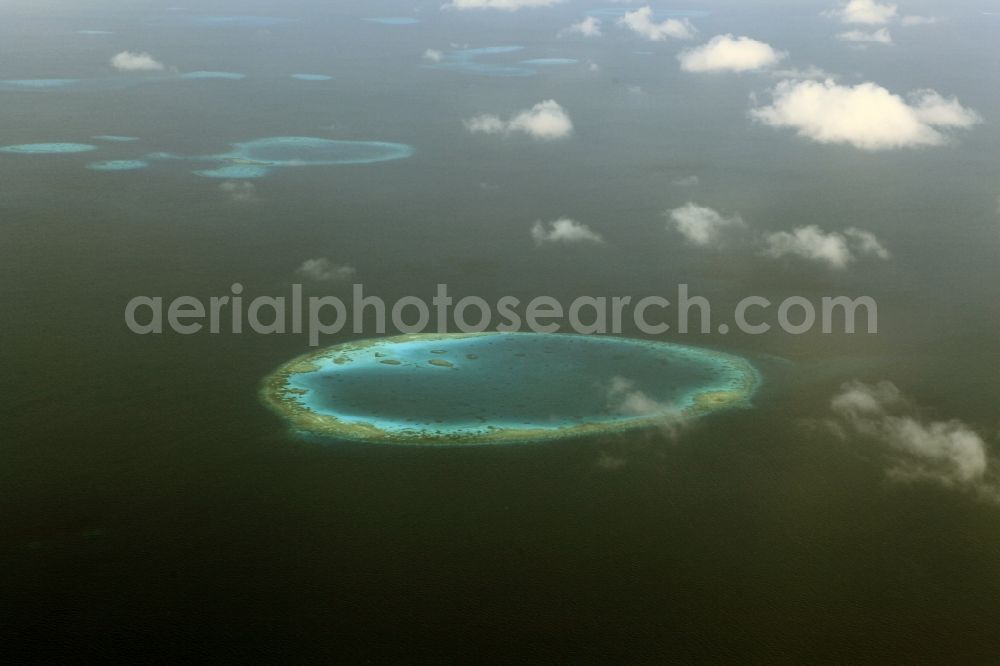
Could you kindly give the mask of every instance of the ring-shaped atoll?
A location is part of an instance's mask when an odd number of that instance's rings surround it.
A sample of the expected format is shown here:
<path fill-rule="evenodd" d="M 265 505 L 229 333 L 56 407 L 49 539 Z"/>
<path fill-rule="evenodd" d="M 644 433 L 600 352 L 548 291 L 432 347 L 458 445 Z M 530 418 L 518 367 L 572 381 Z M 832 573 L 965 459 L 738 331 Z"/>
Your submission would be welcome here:
<path fill-rule="evenodd" d="M 265 379 L 260 392 L 263 402 L 288 421 L 294 432 L 325 438 L 385 444 L 432 446 L 528 443 L 626 431 L 692 419 L 719 410 L 748 405 L 761 380 L 757 370 L 744 358 L 713 350 L 668 343 L 616 337 L 555 334 L 486 332 L 466 334 L 416 334 L 352 342 L 320 349 L 286 363 Z"/>
<path fill-rule="evenodd" d="M 265 177 L 274 169 L 283 168 L 370 164 L 408 158 L 414 153 L 414 148 L 408 144 L 374 141 L 333 140 L 313 137 L 268 137 L 247 142 L 234 144 L 232 151 L 222 154 L 188 157 L 159 153 L 148 156 L 149 159 L 175 159 L 218 163 L 211 168 L 196 170 L 196 174 L 204 177 L 231 179 L 235 178 L 246 179 Z"/>
<path fill-rule="evenodd" d="M 436 62 L 423 64 L 424 68 L 499 77 L 525 77 L 537 75 L 537 70 L 533 67 L 521 65 L 502 64 L 493 62 L 483 62 L 483 58 L 488 58 L 513 54 L 524 50 L 523 46 L 509 45 L 511 46 L 496 46 L 460 49 L 443 53 L 440 60 Z"/>

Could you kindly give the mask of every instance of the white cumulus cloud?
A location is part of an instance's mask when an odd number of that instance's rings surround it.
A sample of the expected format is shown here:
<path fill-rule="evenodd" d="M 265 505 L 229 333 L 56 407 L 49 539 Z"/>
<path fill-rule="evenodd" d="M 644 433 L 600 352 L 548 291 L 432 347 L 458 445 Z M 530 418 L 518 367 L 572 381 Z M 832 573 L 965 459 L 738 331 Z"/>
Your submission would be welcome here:
<path fill-rule="evenodd" d="M 316 281 L 335 282 L 348 281 L 352 279 L 356 276 L 357 272 L 354 267 L 349 265 L 336 263 L 327 258 L 307 259 L 296 271 L 301 276 Z"/>
<path fill-rule="evenodd" d="M 878 238 L 871 232 L 853 227 L 846 229 L 844 234 L 850 239 L 855 251 L 863 255 L 872 256 L 884 260 L 890 259 L 891 255 L 888 250 Z"/>
<path fill-rule="evenodd" d="M 548 141 L 568 138 L 573 133 L 573 124 L 567 112 L 555 100 L 546 100 L 535 105 L 531 108 L 517 113 L 508 120 L 504 120 L 494 114 L 483 114 L 463 122 L 470 133 L 501 134 L 522 133 L 539 140 Z"/>
<path fill-rule="evenodd" d="M 431 62 L 438 62 L 442 61 L 444 57 L 444 53 L 440 50 L 434 49 L 427 49 L 423 54 L 422 58 Z"/>
<path fill-rule="evenodd" d="M 854 43 L 865 43 L 892 44 L 893 42 L 890 32 L 887 28 L 881 28 L 871 32 L 867 32 L 862 30 L 853 30 L 841 33 L 836 36 L 838 40 Z"/>
<path fill-rule="evenodd" d="M 560 32 L 560 35 L 580 35 L 586 37 L 600 37 L 602 34 L 602 24 L 600 20 L 594 17 L 586 17 L 581 21 L 571 25 Z"/>
<path fill-rule="evenodd" d="M 708 72 L 723 71 L 740 72 L 760 69 L 774 65 L 785 57 L 786 53 L 777 51 L 766 43 L 743 36 L 735 37 L 731 34 L 714 36 L 708 43 L 682 52 L 678 56 L 682 69 L 691 72 Z"/>
<path fill-rule="evenodd" d="M 575 244 L 580 243 L 601 244 L 605 241 L 601 235 L 593 231 L 586 225 L 566 217 L 548 222 L 536 221 L 531 230 L 531 234 L 536 244 L 559 243 Z"/>
<path fill-rule="evenodd" d="M 933 481 L 947 486 L 973 491 L 985 498 L 995 500 L 999 498 L 994 462 L 982 437 L 970 426 L 958 420 L 938 421 L 921 418 L 918 410 L 893 383 L 886 381 L 871 385 L 855 381 L 844 385 L 840 393 L 831 400 L 831 408 L 836 419 L 829 424 L 842 436 L 853 435 L 877 442 L 885 447 L 890 458 L 889 476 L 895 479 Z"/>
<path fill-rule="evenodd" d="M 562 0 L 453 0 L 442 7 L 445 8 L 462 10 L 475 9 L 493 9 L 511 11 L 527 8 L 549 7 L 564 1 Z"/>
<path fill-rule="evenodd" d="M 765 235 L 763 255 L 772 258 L 792 256 L 825 264 L 833 269 L 843 269 L 856 260 L 859 255 L 887 259 L 891 256 L 878 238 L 870 232 L 854 228 L 848 229 L 845 233 L 825 232 L 816 225 L 810 225 L 797 228 L 790 232 L 777 232 Z"/>
<path fill-rule="evenodd" d="M 699 246 L 708 246 L 716 244 L 721 241 L 726 233 L 745 226 L 743 219 L 738 215 L 727 217 L 713 209 L 690 202 L 683 206 L 669 211 L 669 216 L 674 227 L 690 243 Z"/>
<path fill-rule="evenodd" d="M 982 121 L 976 112 L 962 106 L 956 98 L 947 99 L 932 90 L 921 90 L 911 94 L 908 100 L 870 81 L 852 86 L 840 85 L 831 80 L 821 81 L 781 81 L 772 92 L 772 104 L 751 110 L 751 117 L 769 126 L 793 128 L 801 136 L 820 143 L 832 144 L 837 143 L 848 144 L 863 150 L 882 150 L 908 147 L 941 145 L 948 140 L 942 129 L 965 129 Z"/>
<path fill-rule="evenodd" d="M 110 61 L 111 66 L 119 71 L 161 71 L 165 69 L 164 65 L 155 59 L 147 52 L 135 52 L 123 51 L 113 56 Z"/>
<path fill-rule="evenodd" d="M 612 378 L 606 389 L 606 409 L 614 414 L 633 417 L 655 417 L 658 426 L 664 434 L 674 438 L 678 437 L 687 424 L 682 411 L 673 403 L 656 399 L 640 389 L 634 381 L 625 377 L 617 376 Z"/>
<path fill-rule="evenodd" d="M 851 0 L 838 9 L 827 12 L 826 15 L 839 19 L 845 23 L 879 25 L 887 23 L 896 16 L 898 7 L 894 4 L 880 4 L 874 0 Z"/>
<path fill-rule="evenodd" d="M 653 20 L 653 13 L 651 7 L 647 6 L 626 13 L 618 20 L 618 24 L 651 41 L 663 41 L 669 38 L 682 39 L 691 39 L 697 31 L 688 20 L 667 19 L 658 23 Z"/>

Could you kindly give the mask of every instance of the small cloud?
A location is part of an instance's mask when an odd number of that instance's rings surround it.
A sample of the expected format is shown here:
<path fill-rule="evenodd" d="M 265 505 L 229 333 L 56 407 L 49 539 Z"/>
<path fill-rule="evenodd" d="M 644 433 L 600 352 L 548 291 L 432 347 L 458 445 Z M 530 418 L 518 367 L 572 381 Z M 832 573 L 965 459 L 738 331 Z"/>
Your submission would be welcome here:
<path fill-rule="evenodd" d="M 626 458 L 614 456 L 606 452 L 602 452 L 595 462 L 595 466 L 602 470 L 611 471 L 617 471 L 627 466 L 628 462 Z"/>
<path fill-rule="evenodd" d="M 445 9 L 467 10 L 474 9 L 493 9 L 509 11 L 515 11 L 524 8 L 531 8 L 546 7 L 561 3 L 564 0 L 453 0 L 441 7 Z"/>
<path fill-rule="evenodd" d="M 618 415 L 632 417 L 656 417 L 663 431 L 673 437 L 679 435 L 681 430 L 686 424 L 682 411 L 672 403 L 657 400 L 639 389 L 634 381 L 625 377 L 617 376 L 612 378 L 606 389 L 606 409 L 612 413 Z"/>
<path fill-rule="evenodd" d="M 579 35 L 585 37 L 598 37 L 602 36 L 601 21 L 593 16 L 585 18 L 579 22 L 571 25 L 560 32 L 560 36 L 567 35 Z"/>
<path fill-rule="evenodd" d="M 618 24 L 651 41 L 663 41 L 669 38 L 680 39 L 691 39 L 697 31 L 687 19 L 678 20 L 674 19 L 668 19 L 659 23 L 654 22 L 652 17 L 653 13 L 651 7 L 647 6 L 636 10 L 627 12 L 618 20 Z"/>
<path fill-rule="evenodd" d="M 854 228 L 849 229 L 843 234 L 835 232 L 827 233 L 814 224 L 794 229 L 792 232 L 775 232 L 765 236 L 763 255 L 770 258 L 778 258 L 790 256 L 825 264 L 834 269 L 843 269 L 856 260 L 858 255 L 875 257 L 884 260 L 891 256 L 884 246 L 872 233 Z"/>
<path fill-rule="evenodd" d="M 922 418 L 918 410 L 892 382 L 883 381 L 873 385 L 855 381 L 843 385 L 841 392 L 832 399 L 831 408 L 835 418 L 828 424 L 843 437 L 849 434 L 881 444 L 890 458 L 889 478 L 899 481 L 931 481 L 947 487 L 971 491 L 985 499 L 1000 501 L 1000 488 L 997 484 L 996 462 L 990 458 L 986 443 L 974 429 L 959 420 L 937 421 Z"/>
<path fill-rule="evenodd" d="M 111 66 L 118 71 L 161 71 L 166 68 L 162 63 L 156 60 L 148 52 L 135 52 L 123 51 L 113 56 L 110 61 Z"/>
<path fill-rule="evenodd" d="M 918 26 L 929 25 L 938 23 L 939 19 L 935 17 L 912 15 L 902 17 L 901 24 L 908 27 L 913 26 Z"/>
<path fill-rule="evenodd" d="M 694 187 L 699 185 L 700 181 L 699 177 L 695 175 L 678 178 L 672 181 L 673 185 L 681 187 Z"/>
<path fill-rule="evenodd" d="M 251 203 L 258 200 L 256 187 L 253 182 L 245 181 L 225 181 L 218 188 L 229 197 L 233 202 L 240 203 Z"/>
<path fill-rule="evenodd" d="M 636 389 L 634 381 L 616 375 L 612 380 L 607 392 L 608 398 L 608 406 L 613 413 L 629 416 L 646 416 L 670 410 L 670 405 L 656 401 L 640 390 Z"/>
<path fill-rule="evenodd" d="M 839 9 L 825 12 L 826 16 L 838 19 L 845 23 L 879 25 L 887 23 L 897 15 L 897 4 L 880 4 L 873 0 L 851 0 Z"/>
<path fill-rule="evenodd" d="M 539 140 L 548 141 L 568 138 L 573 132 L 572 121 L 564 109 L 555 100 L 547 100 L 535 105 L 530 109 L 519 112 L 506 121 L 493 114 L 486 114 L 464 121 L 466 129 L 471 133 L 494 134 L 503 134 L 522 133 Z"/>
<path fill-rule="evenodd" d="M 738 215 L 727 217 L 711 208 L 705 207 L 690 202 L 683 206 L 669 211 L 669 216 L 675 228 L 691 244 L 704 247 L 719 244 L 728 231 L 745 227 L 743 219 Z"/>
<path fill-rule="evenodd" d="M 864 255 L 872 256 L 882 260 L 887 260 L 892 257 L 889 252 L 878 238 L 871 232 L 852 227 L 845 230 L 845 235 L 852 241 L 858 252 Z"/>
<path fill-rule="evenodd" d="M 576 244 L 580 243 L 597 244 L 603 244 L 604 240 L 601 235 L 593 231 L 586 225 L 571 219 L 563 217 L 551 222 L 536 221 L 531 230 L 532 237 L 538 245 L 550 243 Z"/>
<path fill-rule="evenodd" d="M 853 43 L 873 43 L 890 45 L 894 43 L 891 36 L 887 28 L 881 28 L 871 32 L 866 32 L 862 30 L 854 30 L 836 34 L 837 40 Z"/>
<path fill-rule="evenodd" d="M 793 128 L 801 136 L 819 143 L 842 143 L 869 151 L 910 147 L 942 145 L 948 140 L 942 129 L 966 129 L 982 121 L 976 112 L 961 105 L 956 98 L 946 99 L 933 90 L 916 91 L 909 96 L 909 101 L 874 83 L 869 82 L 851 86 L 840 85 L 831 80 L 824 81 L 782 81 L 772 90 L 773 104 L 751 110 L 752 118 L 769 126 Z"/>
<path fill-rule="evenodd" d="M 444 58 L 444 54 L 441 50 L 431 49 L 427 49 L 423 54 L 423 59 L 433 62 L 441 62 Z"/>
<path fill-rule="evenodd" d="M 772 66 L 787 56 L 787 53 L 777 51 L 768 44 L 743 36 L 735 38 L 732 34 L 716 35 L 706 44 L 682 52 L 678 56 L 682 70 L 690 72 L 718 72 L 722 71 L 737 72 L 756 70 Z"/>
<path fill-rule="evenodd" d="M 357 272 L 353 266 L 342 264 L 338 264 L 326 258 L 307 259 L 297 270 L 297 274 L 310 280 L 328 282 L 339 282 L 348 281 L 352 279 L 356 276 Z"/>

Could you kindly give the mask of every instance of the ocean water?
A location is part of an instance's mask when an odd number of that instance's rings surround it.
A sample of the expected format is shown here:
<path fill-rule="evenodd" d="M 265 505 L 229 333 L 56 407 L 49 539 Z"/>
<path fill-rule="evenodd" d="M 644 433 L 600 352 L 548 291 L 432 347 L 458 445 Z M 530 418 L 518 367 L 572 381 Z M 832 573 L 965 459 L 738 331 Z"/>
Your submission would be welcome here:
<path fill-rule="evenodd" d="M 359 662 L 465 661 L 620 663 L 991 663 L 1000 647 L 993 628 L 1000 611 L 1000 509 L 952 488 L 887 480 L 885 455 L 869 442 L 841 438 L 822 425 L 844 382 L 892 380 L 931 420 L 961 419 L 997 449 L 1000 343 L 999 95 L 996 84 L 996 18 L 987 2 L 908 2 L 901 12 L 942 17 L 933 27 L 892 27 L 895 47 L 851 49 L 832 37 L 842 26 L 818 15 L 835 3 L 707 1 L 661 8 L 689 12 L 701 39 L 728 32 L 750 35 L 789 52 L 789 67 L 819 66 L 849 84 L 873 80 L 897 93 L 932 88 L 976 110 L 985 121 L 944 146 L 872 153 L 811 142 L 748 120 L 751 95 L 763 96 L 776 79 L 768 74 L 694 76 L 676 67 L 679 42 L 642 42 L 606 20 L 604 39 L 556 38 L 558 31 L 609 4 L 581 2 L 511 13 L 441 12 L 441 2 L 213 2 L 186 12 L 170 11 L 170 3 L 13 1 L 0 10 L 0 82 L 87 81 L 114 78 L 108 59 L 122 50 L 145 50 L 178 72 L 241 72 L 247 77 L 100 87 L 52 83 L 0 84 L 0 146 L 86 142 L 106 135 L 143 138 L 78 154 L 0 154 L 0 636 L 8 656 L 72 648 L 79 658 L 113 654 Z M 247 294 L 285 295 L 304 260 L 319 257 L 354 266 L 369 294 L 432 297 L 437 283 L 448 283 L 456 297 L 671 295 L 682 281 L 723 312 L 744 296 L 872 295 L 879 303 L 879 335 L 665 335 L 667 341 L 726 350 L 754 362 L 764 379 L 750 409 L 716 413 L 675 434 L 654 430 L 530 446 L 423 449 L 303 441 L 257 399 L 262 378 L 309 349 L 306 336 L 200 335 L 135 336 L 124 326 L 124 305 L 135 296 L 223 296 L 239 281 Z M 755 231 L 781 231 L 807 224 L 870 229 L 888 245 L 892 260 L 859 262 L 842 272 L 736 252 L 695 251 L 669 229 L 663 212 L 691 201 L 740 217 Z M 142 159 L 151 154 L 222 155 L 253 138 L 288 136 L 412 145 L 412 157 L 379 163 L 280 169 L 232 163 L 213 180 L 191 172 L 209 164 L 150 158 L 150 168 L 113 174 L 86 169 L 93 161 Z M 556 99 L 573 117 L 574 137 L 560 142 L 467 134 L 461 120 L 486 112 L 505 118 L 546 99 Z M 536 246 L 532 224 L 566 215 L 603 234 L 604 245 Z M 428 48 L 450 53 L 498 45 L 521 45 L 518 51 L 482 53 L 442 69 L 421 57 Z M 599 66 L 528 67 L 520 60 L 566 57 Z M 372 25 L 365 17 L 412 15 L 422 22 L 406 26 Z M 225 181 L 255 177 L 251 196 L 236 197 Z M 349 296 L 348 284 L 312 284 L 310 293 Z M 316 70 L 333 79 L 307 86 L 289 75 Z M 495 76 L 467 63 L 530 71 L 527 75 Z M 360 338 L 344 332 L 325 345 Z"/>

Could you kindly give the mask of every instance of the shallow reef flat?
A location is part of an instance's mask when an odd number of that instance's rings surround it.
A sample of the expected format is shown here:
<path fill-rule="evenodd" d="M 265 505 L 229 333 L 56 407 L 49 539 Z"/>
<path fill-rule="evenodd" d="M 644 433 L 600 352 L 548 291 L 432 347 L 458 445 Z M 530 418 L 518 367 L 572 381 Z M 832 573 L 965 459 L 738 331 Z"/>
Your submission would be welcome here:
<path fill-rule="evenodd" d="M 126 171 L 143 169 L 149 166 L 148 162 L 141 160 L 108 160 L 89 163 L 86 168 L 95 171 L 105 171 L 109 172 L 122 171 Z"/>
<path fill-rule="evenodd" d="M 537 74 L 537 70 L 530 66 L 502 64 L 491 62 L 482 62 L 483 58 L 512 54 L 522 51 L 525 47 L 514 45 L 470 48 L 450 51 L 445 53 L 439 62 L 423 64 L 425 68 L 489 76 L 504 77 L 522 77 L 533 76 Z"/>
<path fill-rule="evenodd" d="M 731 354 L 683 345 L 617 337 L 522 333 L 405 335 L 343 344 L 316 351 L 288 362 L 262 382 L 261 400 L 290 423 L 292 430 L 303 435 L 386 444 L 429 446 L 504 444 L 539 442 L 673 424 L 724 409 L 747 406 L 760 383 L 760 374 L 747 360 Z"/>
<path fill-rule="evenodd" d="M 0 79 L 0 92 L 39 92 L 43 93 L 66 92 L 93 92 L 123 90 L 144 85 L 211 80 L 219 80 L 234 81 L 246 79 L 246 74 L 222 71 L 195 71 L 183 73 L 117 73 L 112 76 L 85 79 L 65 78 L 19 79 Z"/>
<path fill-rule="evenodd" d="M 234 80 L 242 80 L 248 78 L 245 74 L 235 72 L 217 71 L 194 71 L 179 75 L 179 79 L 190 80 L 209 80 L 213 79 Z"/>
<path fill-rule="evenodd" d="M 155 25 L 167 25 L 177 27 L 192 26 L 204 28 L 245 28 L 264 29 L 294 24 L 299 22 L 298 18 L 260 15 L 209 15 L 181 12 L 177 12 L 149 19 L 146 22 Z"/>
<path fill-rule="evenodd" d="M 578 59 L 569 58 L 553 57 L 551 58 L 539 58 L 523 60 L 519 63 L 525 65 L 542 66 L 569 65 L 578 64 Z"/>
<path fill-rule="evenodd" d="M 72 143 L 36 143 L 34 144 L 24 144 L 0 147 L 0 152 L 19 154 L 68 154 L 88 152 L 96 150 L 96 146 L 88 144 Z"/>
<path fill-rule="evenodd" d="M 396 26 L 413 25 L 421 22 L 420 19 L 409 17 L 371 17 L 362 19 L 365 21 L 385 25 Z"/>
<path fill-rule="evenodd" d="M 35 90 L 39 91 L 52 90 L 73 87 L 82 81 L 80 79 L 60 78 L 45 78 L 43 79 L 10 79 L 0 80 L 0 91 Z"/>

